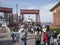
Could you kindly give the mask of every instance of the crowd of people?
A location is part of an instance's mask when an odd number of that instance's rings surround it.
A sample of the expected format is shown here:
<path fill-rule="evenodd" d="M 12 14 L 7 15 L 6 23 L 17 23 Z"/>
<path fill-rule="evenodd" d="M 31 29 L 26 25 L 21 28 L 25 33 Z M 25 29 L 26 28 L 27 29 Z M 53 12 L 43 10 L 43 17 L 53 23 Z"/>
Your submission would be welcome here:
<path fill-rule="evenodd" d="M 57 35 L 58 37 L 58 34 L 60 38 L 60 33 L 58 33 L 54 30 L 55 31 L 51 31 L 49 25 L 46 26 L 42 28 L 43 35 L 43 39 L 44 45 L 51 45 L 50 42 L 51 37 L 53 37 L 53 43 L 54 45 L 58 45 Z M 36 34 L 35 38 L 36 44 L 37 45 L 41 45 L 41 36 L 42 32 L 40 35 L 39 31 L 40 32 L 39 30 Z"/>
<path fill-rule="evenodd" d="M 54 43 L 53 41 L 54 45 L 58 45 L 57 39 L 57 35 L 58 35 L 60 36 L 60 33 L 58 34 L 57 33 L 54 29 L 54 31 L 51 31 L 49 25 L 44 26 L 46 27 L 36 26 L 31 28 L 32 34 L 34 33 L 35 35 L 35 45 L 41 45 L 41 41 L 42 31 L 43 33 L 43 39 L 44 45 L 50 45 L 50 43 L 51 35 L 53 38 Z M 19 26 L 18 32 L 18 36 L 17 37 L 14 31 L 11 35 L 14 43 L 15 40 L 19 40 L 17 41 L 20 42 L 20 45 L 27 45 L 27 41 L 26 43 L 27 39 L 27 35 L 29 31 L 26 27 L 25 29 L 24 23 L 23 26 L 22 24 L 20 28 Z M 31 32 L 30 31 L 30 33 L 31 33 Z"/>

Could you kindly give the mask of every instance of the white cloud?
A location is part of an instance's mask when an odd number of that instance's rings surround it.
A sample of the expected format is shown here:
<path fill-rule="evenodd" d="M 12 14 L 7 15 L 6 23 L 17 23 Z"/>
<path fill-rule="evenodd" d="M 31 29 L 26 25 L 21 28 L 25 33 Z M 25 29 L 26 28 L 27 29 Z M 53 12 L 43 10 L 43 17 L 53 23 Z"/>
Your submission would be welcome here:
<path fill-rule="evenodd" d="M 52 6 L 53 8 L 56 3 L 51 3 L 53 4 L 48 4 L 41 7 L 40 8 L 40 21 L 43 22 L 53 22 L 53 15 L 51 11 L 50 13 L 50 8 L 51 10 Z M 32 6 L 27 9 L 36 9 L 38 8 Z M 31 16 L 29 15 L 32 19 L 33 18 L 34 19 L 32 20 L 36 19 L 35 15 L 32 16 L 32 13 Z M 26 19 L 28 16 L 27 14 Z M 35 20 L 35 21 L 36 21 L 37 20 Z"/>
<path fill-rule="evenodd" d="M 51 3 L 53 4 L 48 4 L 41 7 L 40 10 L 40 18 L 41 22 L 53 22 L 53 16 L 51 11 L 50 13 L 50 8 L 51 10 L 52 6 L 53 8 L 56 3 Z"/>
<path fill-rule="evenodd" d="M 50 13 L 50 9 L 55 6 L 57 2 L 56 3 L 48 4 L 41 7 L 40 8 L 40 21 L 43 22 L 53 22 L 53 15 L 51 11 Z M 36 9 L 38 8 L 32 6 L 27 9 Z M 36 19 L 35 15 L 34 18 L 35 19 Z M 34 17 L 32 16 L 31 16 L 32 18 Z M 26 17 L 27 17 L 27 16 L 26 15 Z"/>
<path fill-rule="evenodd" d="M 32 6 L 32 7 L 27 8 L 29 9 L 36 9 L 36 8 Z"/>

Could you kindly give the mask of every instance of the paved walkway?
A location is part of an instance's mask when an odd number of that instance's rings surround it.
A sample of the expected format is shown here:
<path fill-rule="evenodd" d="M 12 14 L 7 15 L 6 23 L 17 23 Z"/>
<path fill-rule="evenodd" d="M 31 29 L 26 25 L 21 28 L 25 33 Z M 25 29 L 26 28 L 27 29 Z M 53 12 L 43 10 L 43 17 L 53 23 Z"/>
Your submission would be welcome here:
<path fill-rule="evenodd" d="M 11 33 L 0 33 L 0 44 L 3 45 L 20 45 L 18 42 L 18 41 L 14 43 L 12 41 Z M 27 40 L 27 45 L 35 45 L 35 41 L 34 36 L 33 34 L 29 34 Z"/>
<path fill-rule="evenodd" d="M 11 39 L 10 33 L 0 33 L 0 44 L 3 45 L 20 45 L 18 42 L 14 43 L 12 41 L 12 37 Z M 35 38 L 34 34 L 28 34 L 27 43 L 27 45 L 35 45 Z M 51 39 L 51 43 L 53 40 L 51 37 Z M 54 45 L 52 43 L 50 44 Z M 41 42 L 43 43 L 42 40 Z M 58 42 L 59 43 L 60 43 L 60 41 Z M 59 45 L 60 45 L 60 44 L 59 44 Z"/>

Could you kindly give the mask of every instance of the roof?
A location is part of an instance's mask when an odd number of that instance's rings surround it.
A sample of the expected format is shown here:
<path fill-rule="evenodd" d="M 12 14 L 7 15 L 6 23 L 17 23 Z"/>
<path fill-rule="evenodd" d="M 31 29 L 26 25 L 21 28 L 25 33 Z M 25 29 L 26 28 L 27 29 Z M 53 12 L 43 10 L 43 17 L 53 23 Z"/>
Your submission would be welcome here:
<path fill-rule="evenodd" d="M 56 9 L 56 7 L 60 5 L 60 2 L 58 2 L 54 7 L 49 10 L 52 11 L 55 9 Z"/>

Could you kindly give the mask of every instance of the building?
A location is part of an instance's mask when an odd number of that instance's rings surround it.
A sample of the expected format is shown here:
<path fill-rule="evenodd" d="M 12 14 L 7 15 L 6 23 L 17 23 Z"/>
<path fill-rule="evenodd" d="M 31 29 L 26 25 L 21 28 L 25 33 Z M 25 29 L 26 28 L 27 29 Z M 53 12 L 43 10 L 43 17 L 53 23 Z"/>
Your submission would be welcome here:
<path fill-rule="evenodd" d="M 25 20 L 23 20 L 23 22 L 25 25 L 26 26 L 30 27 L 29 26 L 31 27 L 34 26 L 34 22 L 35 24 L 34 20 L 31 19 L 30 16 Z"/>
<path fill-rule="evenodd" d="M 6 19 L 3 12 L 0 12 L 0 25 L 3 25 L 1 24 L 6 23 L 6 21 L 8 17 Z"/>
<path fill-rule="evenodd" d="M 52 13 L 53 11 L 53 25 L 52 23 L 51 28 L 60 28 L 60 2 L 59 2 L 51 9 L 50 10 Z"/>

